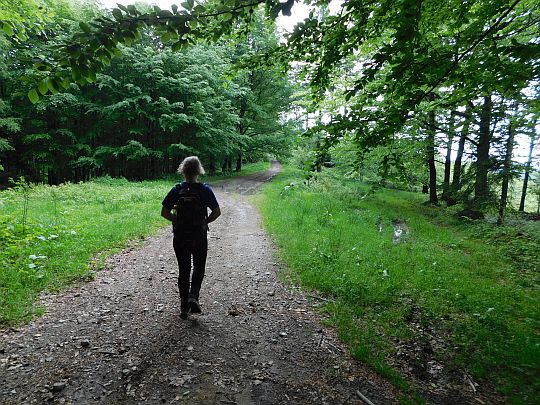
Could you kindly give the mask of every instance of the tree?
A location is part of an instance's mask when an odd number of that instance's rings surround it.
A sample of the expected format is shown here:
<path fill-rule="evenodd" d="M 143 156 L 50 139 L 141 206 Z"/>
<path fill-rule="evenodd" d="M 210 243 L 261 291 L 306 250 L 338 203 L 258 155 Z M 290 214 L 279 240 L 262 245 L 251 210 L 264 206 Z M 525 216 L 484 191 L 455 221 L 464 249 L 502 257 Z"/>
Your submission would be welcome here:
<path fill-rule="evenodd" d="M 527 161 L 525 167 L 522 190 L 521 194 L 519 207 L 518 210 L 523 212 L 525 208 L 525 201 L 526 197 L 530 173 L 531 173 L 532 165 L 533 152 L 537 138 L 535 132 L 529 132 L 529 149 Z M 533 121 L 532 127 L 534 131 L 538 121 Z"/>
<path fill-rule="evenodd" d="M 512 157 L 516 128 L 516 116 L 510 117 L 508 127 L 508 134 L 506 142 L 505 152 L 502 171 L 502 182 L 500 202 L 499 207 L 497 224 L 501 226 L 504 222 L 504 219 L 507 202 L 509 182 L 511 178 L 512 162 Z M 514 108 L 514 112 L 517 113 L 517 103 Z"/>

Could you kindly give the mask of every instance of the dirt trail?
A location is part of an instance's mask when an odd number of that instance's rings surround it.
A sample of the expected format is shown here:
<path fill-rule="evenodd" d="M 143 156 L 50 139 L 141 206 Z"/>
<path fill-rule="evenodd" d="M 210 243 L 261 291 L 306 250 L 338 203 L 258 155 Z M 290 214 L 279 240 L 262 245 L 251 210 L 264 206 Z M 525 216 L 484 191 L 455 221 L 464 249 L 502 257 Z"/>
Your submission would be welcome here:
<path fill-rule="evenodd" d="M 183 321 L 179 317 L 176 279 L 178 270 L 172 247 L 172 236 L 169 228 L 146 240 L 142 247 L 130 248 L 108 259 L 107 268 L 97 274 L 95 280 L 41 299 L 48 312 L 23 328 L 0 331 L 0 404 L 37 403 L 112 404 L 129 403 L 244 404 L 347 404 L 362 403 L 356 393 L 357 389 L 377 404 L 396 403 L 395 390 L 387 383 L 349 358 L 333 334 L 319 323 L 321 316 L 315 312 L 318 302 L 307 298 L 295 288 L 282 285 L 276 277 L 279 269 L 270 240 L 261 227 L 259 216 L 244 194 L 253 192 L 263 182 L 276 174 L 280 167 L 276 164 L 264 175 L 254 175 L 225 182 L 214 187 L 223 212 L 222 217 L 212 224 L 209 236 L 209 258 L 200 301 L 205 314 Z"/>

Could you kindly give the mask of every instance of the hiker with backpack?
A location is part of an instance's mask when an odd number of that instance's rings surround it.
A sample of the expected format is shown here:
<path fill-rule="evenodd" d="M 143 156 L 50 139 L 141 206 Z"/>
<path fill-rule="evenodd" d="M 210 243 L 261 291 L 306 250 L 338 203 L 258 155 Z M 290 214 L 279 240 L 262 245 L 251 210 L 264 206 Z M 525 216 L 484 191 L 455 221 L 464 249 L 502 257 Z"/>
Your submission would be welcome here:
<path fill-rule="evenodd" d="M 181 319 L 187 319 L 189 313 L 201 313 L 201 308 L 199 302 L 199 293 L 205 273 L 205 267 L 207 255 L 207 239 L 208 223 L 212 222 L 218 218 L 221 214 L 220 208 L 216 198 L 210 186 L 198 182 L 198 176 L 203 175 L 205 170 L 197 156 L 184 158 L 177 171 L 184 177 L 185 181 L 173 187 L 162 202 L 161 216 L 173 223 L 173 245 L 179 268 L 178 284 L 180 299 Z M 191 272 L 191 260 L 193 256 L 193 272 Z M 210 208 L 210 215 L 207 214 Z"/>

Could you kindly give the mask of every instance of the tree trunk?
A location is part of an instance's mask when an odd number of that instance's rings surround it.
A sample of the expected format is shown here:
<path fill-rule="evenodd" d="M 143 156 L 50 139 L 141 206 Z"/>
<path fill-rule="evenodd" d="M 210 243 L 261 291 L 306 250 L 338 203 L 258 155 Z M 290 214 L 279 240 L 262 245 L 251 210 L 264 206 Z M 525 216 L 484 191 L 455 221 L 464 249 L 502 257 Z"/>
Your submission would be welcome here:
<path fill-rule="evenodd" d="M 225 157 L 222 165 L 222 172 L 226 172 L 228 167 L 228 162 L 229 158 L 227 157 Z"/>
<path fill-rule="evenodd" d="M 489 152 L 491 140 L 491 133 L 490 129 L 492 105 L 491 95 L 484 97 L 484 102 L 481 110 L 479 134 L 476 157 L 477 158 L 476 167 L 474 206 L 477 209 L 481 209 L 485 206 L 489 199 L 489 194 L 488 173 L 490 166 L 490 157 Z"/>
<path fill-rule="evenodd" d="M 455 117 L 454 113 L 451 113 L 449 121 L 448 128 L 445 162 L 444 171 L 443 190 L 441 198 L 445 201 L 449 200 L 450 187 L 451 165 L 451 157 L 453 141 L 455 133 Z"/>
<path fill-rule="evenodd" d="M 239 154 L 236 161 L 236 166 L 235 170 L 236 172 L 240 172 L 242 168 L 242 156 L 243 155 Z"/>
<path fill-rule="evenodd" d="M 526 193 L 527 195 L 528 182 L 530 174 L 532 160 L 532 156 L 535 143 L 535 137 L 531 135 L 530 142 L 529 151 L 527 163 L 525 169 L 524 179 L 519 208 L 519 212 L 524 212 Z"/>
<path fill-rule="evenodd" d="M 510 117 L 510 122 L 508 128 L 508 138 L 506 144 L 506 149 L 504 162 L 503 169 L 503 177 L 500 202 L 498 216 L 497 224 L 501 226 L 504 222 L 504 216 L 507 203 L 508 188 L 509 182 L 511 176 L 512 160 L 512 156 L 514 143 L 515 129 L 514 117 Z"/>
<path fill-rule="evenodd" d="M 214 158 L 213 157 L 210 159 L 209 168 L 209 174 L 211 175 L 215 175 L 216 173 L 216 163 Z"/>
<path fill-rule="evenodd" d="M 469 131 L 472 114 L 470 106 L 467 106 L 465 113 L 469 115 L 465 119 L 460 135 L 456 157 L 454 164 L 452 180 L 451 187 L 451 195 L 450 199 L 456 201 L 456 194 L 461 188 L 462 161 L 465 144 Z"/>
<path fill-rule="evenodd" d="M 438 204 L 437 189 L 436 167 L 435 164 L 435 136 L 436 120 L 434 111 L 430 111 L 428 114 L 428 122 L 429 126 L 427 130 L 426 146 L 426 150 L 427 162 L 429 173 L 429 202 L 432 204 Z"/>

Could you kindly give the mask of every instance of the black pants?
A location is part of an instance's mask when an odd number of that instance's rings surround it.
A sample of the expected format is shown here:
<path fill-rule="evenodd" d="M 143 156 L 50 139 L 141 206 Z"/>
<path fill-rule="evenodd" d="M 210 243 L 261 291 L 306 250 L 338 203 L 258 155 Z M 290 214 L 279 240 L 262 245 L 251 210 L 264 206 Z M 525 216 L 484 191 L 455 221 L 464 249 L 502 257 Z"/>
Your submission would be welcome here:
<path fill-rule="evenodd" d="M 188 305 L 188 298 L 191 296 L 198 300 L 201 286 L 205 273 L 205 267 L 207 255 L 207 249 L 208 245 L 206 236 L 197 240 L 184 240 L 175 236 L 173 240 L 173 245 L 179 267 L 178 285 L 181 304 L 181 308 L 187 309 Z M 193 272 L 191 275 L 191 259 L 193 256 Z M 191 287 L 190 284 L 190 274 L 191 276 Z"/>

